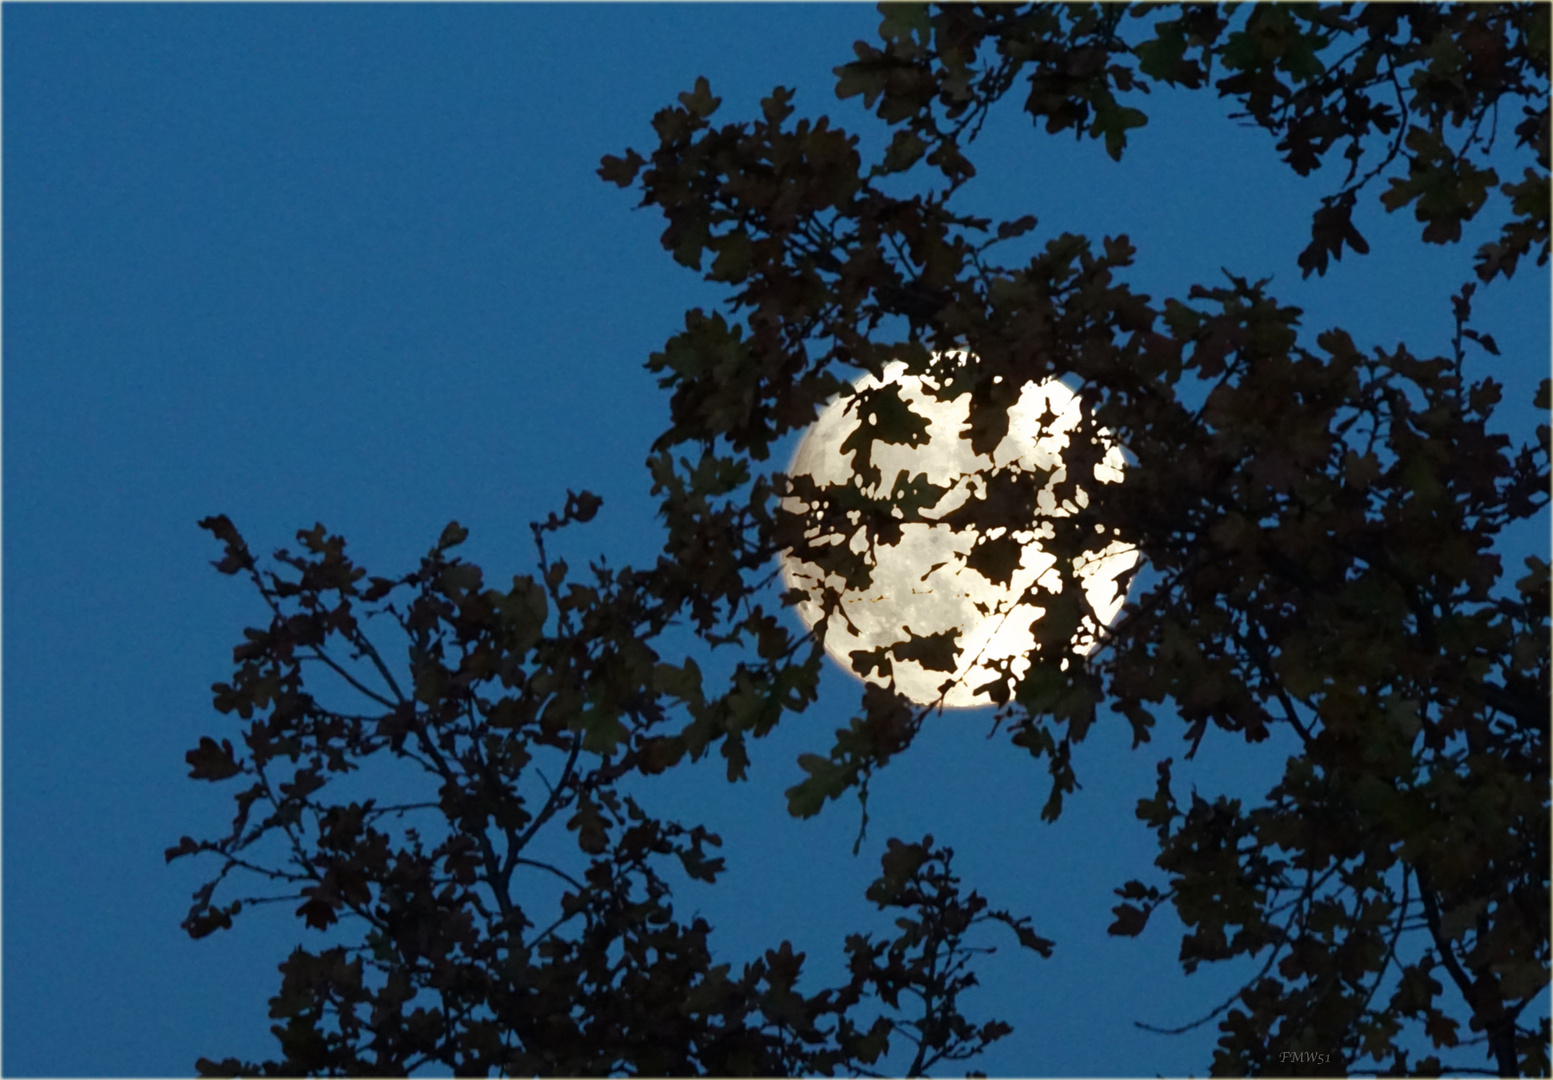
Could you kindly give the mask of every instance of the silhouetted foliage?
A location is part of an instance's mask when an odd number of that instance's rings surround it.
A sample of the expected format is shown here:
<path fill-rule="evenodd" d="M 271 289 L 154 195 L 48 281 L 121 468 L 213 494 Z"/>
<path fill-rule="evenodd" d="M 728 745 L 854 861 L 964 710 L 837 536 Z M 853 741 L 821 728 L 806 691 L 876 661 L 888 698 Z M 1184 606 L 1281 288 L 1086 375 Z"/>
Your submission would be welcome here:
<path fill-rule="evenodd" d="M 1028 672 L 983 688 L 1011 742 L 1046 763 L 1051 820 L 1077 788 L 1072 751 L 1098 721 L 1130 723 L 1135 747 L 1179 722 L 1191 757 L 1206 738 L 1295 744 L 1278 784 L 1256 802 L 1180 792 L 1167 757 L 1136 812 L 1158 835 L 1156 865 L 1118 887 L 1112 934 L 1135 937 L 1166 902 L 1183 921 L 1182 967 L 1254 957 L 1260 972 L 1219 1008 L 1214 1073 L 1431 1074 L 1476 1066 L 1409 1052 L 1421 1037 L 1438 1050 L 1478 1043 L 1499 1075 L 1548 1073 L 1549 1018 L 1526 1013 L 1549 984 L 1549 569 L 1540 557 L 1509 573 L 1494 548 L 1501 533 L 1549 504 L 1548 425 L 1522 446 L 1490 428 L 1503 384 L 1471 371 L 1500 347 L 1471 321 L 1474 292 L 1548 258 L 1548 5 L 883 5 L 880 38 L 836 70 L 840 97 L 860 96 L 890 131 L 881 161 L 864 163 L 856 139 L 824 118 L 795 120 L 794 91 L 777 87 L 750 121 L 713 125 L 720 103 L 704 79 L 653 118 L 658 147 L 605 158 L 599 173 L 665 216 L 664 248 L 727 290 L 722 311 L 697 311 L 648 363 L 670 394 L 669 423 L 647 461 L 666 536 L 656 565 L 573 575 L 545 552 L 546 535 L 599 509 L 586 492 L 534 530 L 540 567 L 503 592 L 451 553 L 464 535 L 455 524 L 411 575 L 370 578 L 319 525 L 264 571 L 224 516 L 202 522 L 227 546 L 220 570 L 250 577 L 274 615 L 233 652 L 238 671 L 215 704 L 245 721 L 241 747 L 206 737 L 188 756 L 194 778 L 242 784 L 231 834 L 169 849 L 222 861 L 184 923 L 194 937 L 228 926 L 247 900 L 216 901 L 215 889 L 232 870 L 268 878 L 310 926 L 348 932 L 347 944 L 288 958 L 273 1006 L 282 1061 L 199 1063 L 202 1073 L 403 1073 L 431 1062 L 465 1073 L 866 1074 L 906 1041 L 911 1074 L 973 1055 L 1009 1028 L 960 1015 L 975 925 L 996 920 L 1044 956 L 1053 944 L 958 884 L 944 849 L 890 840 L 870 901 L 900 916 L 895 940 L 847 937 L 848 983 L 807 995 L 796 988 L 803 957 L 784 942 L 738 972 L 709 955 L 706 922 L 676 916 L 665 866 L 713 882 L 723 867 L 712 832 L 652 816 L 630 785 L 717 750 L 741 780 L 753 739 L 814 700 L 824 651 L 773 610 L 772 570 L 787 549 L 853 585 L 869 580 L 868 544 L 812 544 L 835 529 L 887 546 L 932 507 L 887 477 L 828 487 L 767 468 L 772 443 L 803 427 L 858 374 L 898 360 L 972 406 L 966 437 L 979 453 L 998 444 L 1021 386 L 1062 375 L 1084 402 L 1058 477 L 989 468 L 955 528 L 1050 528 L 1062 582 L 1031 590 L 1044 612 Z M 1012 93 L 1040 130 L 1098 139 L 1116 160 L 1147 121 L 1144 95 L 1159 85 L 1226 96 L 1301 176 L 1338 150 L 1347 174 L 1314 209 L 1303 274 L 1368 248 L 1351 215 L 1372 183 L 1386 211 L 1412 209 L 1425 243 L 1448 244 L 1490 207 L 1504 220 L 1454 299 L 1454 348 L 1443 358 L 1360 344 L 1340 327 L 1302 334 L 1301 311 L 1237 273 L 1156 303 L 1120 280 L 1135 253 L 1127 237 L 1051 236 L 1023 265 L 998 266 L 994 249 L 1039 227 L 1034 216 L 999 224 L 955 209 L 982 121 Z M 806 754 L 788 808 L 801 817 L 869 784 L 934 712 L 872 684 L 828 752 Z M 1074 649 L 1071 631 L 1091 610 L 1071 563 L 1118 540 L 1144 556 L 1131 598 L 1094 656 Z M 385 792 L 342 803 L 328 796 L 368 759 L 405 762 L 436 782 L 435 802 L 397 803 Z M 857 403 L 875 417 L 850 447 L 864 464 L 872 441 L 909 441 L 922 422 L 894 393 L 876 391 Z M 677 619 L 740 660 L 716 684 L 662 636 Z M 303 665 L 329 668 L 366 702 L 360 714 L 321 705 Z M 1517 179 L 1481 163 L 1504 112 L 1526 161 Z M 406 666 L 367 637 L 364 617 L 378 615 L 406 645 Z M 1130 459 L 1120 483 L 1087 483 L 1112 440 Z M 901 644 L 952 666 L 952 639 Z M 574 838 L 564 860 L 543 839 L 559 827 Z M 1043 487 L 1069 510 L 1042 513 Z M 815 598 L 839 619 L 839 592 Z"/>
<path fill-rule="evenodd" d="M 996 1020 L 974 1025 L 957 1010 L 956 995 L 974 983 L 966 934 L 983 922 L 1005 923 L 1025 946 L 1048 955 L 1052 946 L 1022 921 L 961 890 L 946 848 L 892 841 L 867 899 L 898 914 L 896 938 L 847 937 L 848 983 L 807 996 L 796 988 L 804 960 L 786 941 L 736 972 L 710 955 L 706 920 L 677 918 L 664 869 L 677 863 L 689 878 L 713 883 L 724 868 L 716 834 L 652 816 L 626 789 L 630 776 L 658 774 L 708 743 L 692 729 L 672 731 L 673 706 L 704 711 L 695 663 L 664 664 L 652 646 L 669 610 L 648 592 L 652 574 L 592 567 L 591 585 L 569 579 L 566 564 L 545 558 L 544 533 L 593 516 L 600 500 L 585 491 L 535 531 L 542 576 L 514 578 L 510 590 L 485 588 L 481 570 L 451 554 L 467 533 L 451 523 L 415 572 L 395 579 L 369 577 L 321 525 L 297 535 L 305 553 L 276 552 L 281 570 L 261 568 L 228 518 L 200 523 L 227 546 L 220 570 L 249 576 L 274 618 L 234 650 L 234 681 L 215 686 L 217 708 L 243 719 L 245 755 L 207 738 L 187 756 L 194 779 L 244 781 L 230 834 L 216 840 L 183 839 L 166 858 L 211 851 L 223 860 L 221 875 L 198 892 L 184 927 L 196 938 L 227 927 L 246 905 L 292 901 L 306 925 L 323 931 L 349 919 L 353 944 L 290 954 L 271 1011 L 284 1058 L 263 1064 L 200 1059 L 201 1074 L 405 1074 L 432 1063 L 470 1074 L 826 1075 L 867 1072 L 898 1032 L 916 1047 L 913 1070 L 971 1056 L 1010 1029 Z M 435 801 L 328 800 L 349 772 L 383 767 L 387 758 L 410 764 L 434 784 Z M 364 714 L 323 706 L 309 690 L 304 664 L 327 667 L 362 697 Z M 386 615 L 407 642 L 408 671 L 397 676 L 362 624 Z M 232 869 L 257 873 L 283 891 L 216 903 L 214 889 Z M 572 833 L 578 856 L 552 855 L 540 835 L 547 827 Z M 866 1001 L 873 1020 L 856 1019 Z"/>

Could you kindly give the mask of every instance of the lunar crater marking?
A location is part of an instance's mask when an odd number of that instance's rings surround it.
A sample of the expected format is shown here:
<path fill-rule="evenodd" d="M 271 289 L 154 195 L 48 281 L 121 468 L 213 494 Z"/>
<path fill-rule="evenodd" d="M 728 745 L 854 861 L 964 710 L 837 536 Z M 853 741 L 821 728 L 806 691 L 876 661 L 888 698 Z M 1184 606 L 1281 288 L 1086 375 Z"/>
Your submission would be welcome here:
<path fill-rule="evenodd" d="M 1034 584 L 1059 593 L 1062 585 L 1055 558 L 1038 543 L 1055 535 L 1049 522 L 1037 521 L 1028 529 L 989 528 L 986 540 L 1010 538 L 1019 545 L 1018 560 L 1005 584 L 966 565 L 972 548 L 982 535 L 975 527 L 904 521 L 897 544 L 870 546 L 860 512 L 852 510 L 831 518 L 832 532 L 812 525 L 804 536 L 812 548 L 845 543 L 872 567 L 870 587 L 849 590 L 844 579 L 788 552 L 782 560 L 786 586 L 806 594 L 794 609 L 810 629 L 822 618 L 821 598 L 827 588 L 840 594 L 840 611 L 826 624 L 824 648 L 844 669 L 882 686 L 891 680 L 877 669 L 862 675 L 853 665 L 851 654 L 955 630 L 961 652 L 952 674 L 897 657 L 891 660 L 895 688 L 913 702 L 958 708 L 988 705 L 991 699 L 975 689 L 999 677 L 999 665 L 1007 664 L 1014 684 L 1027 672 L 1035 639 L 1030 627 L 1045 609 L 1021 599 Z M 1083 489 L 1059 506 L 1050 488 L 1065 477 L 1061 454 L 1079 417 L 1079 398 L 1059 380 L 1026 384 L 1009 413 L 1008 432 L 989 457 L 976 454 L 961 433 L 969 427 L 969 392 L 945 402 L 935 398 L 925 378 L 907 374 L 904 362 L 887 364 L 881 379 L 867 374 L 854 383 L 859 392 L 895 383 L 900 400 L 927 422 L 925 436 L 906 443 L 873 442 L 871 460 L 879 481 L 868 485 L 854 467 L 855 450 L 840 449 L 860 426 L 849 397 L 838 397 L 827 405 L 801 440 L 787 474 L 810 477 L 819 486 L 852 485 L 871 498 L 884 498 L 920 477 L 946 491 L 919 515 L 937 522 L 985 492 L 972 475 L 991 468 L 1009 473 L 1051 473 L 1036 500 L 1042 514 L 1062 517 L 1089 502 Z M 1124 604 L 1115 580 L 1138 562 L 1138 552 L 1119 541 L 1074 563 L 1093 611 L 1109 626 Z M 1112 445 L 1094 472 L 1100 483 L 1120 481 L 1125 462 L 1120 447 Z M 1086 614 L 1074 638 L 1075 651 L 1088 656 L 1100 645 L 1095 622 Z M 799 514 L 811 507 L 794 495 L 783 500 L 784 509 Z M 841 520 L 851 529 L 850 537 L 834 530 Z M 897 507 L 891 517 L 906 517 Z"/>

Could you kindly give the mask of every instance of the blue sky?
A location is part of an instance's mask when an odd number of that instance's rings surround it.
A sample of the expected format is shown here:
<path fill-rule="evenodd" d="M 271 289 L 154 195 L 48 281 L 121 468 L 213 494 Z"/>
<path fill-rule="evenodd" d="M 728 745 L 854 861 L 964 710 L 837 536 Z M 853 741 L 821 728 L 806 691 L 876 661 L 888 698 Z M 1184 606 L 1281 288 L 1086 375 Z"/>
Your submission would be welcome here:
<path fill-rule="evenodd" d="M 830 71 L 879 20 L 868 5 L 311 6 L 69 5 L 4 7 L 3 1070 L 10 1075 L 184 1075 L 198 1055 L 270 1056 L 266 1003 L 291 946 L 318 939 L 285 911 L 246 912 L 231 931 L 194 943 L 177 926 L 207 865 L 161 858 L 181 834 L 214 835 L 228 818 L 229 791 L 187 780 L 183 754 L 204 734 L 236 734 L 209 703 L 242 628 L 264 618 L 256 597 L 208 565 L 220 553 L 195 520 L 225 512 L 263 552 L 321 520 L 375 573 L 409 568 L 451 518 L 472 530 L 465 552 L 498 581 L 533 568 L 527 526 L 583 487 L 605 497 L 599 519 L 567 540 L 580 553 L 646 563 L 658 549 L 644 456 L 667 421 L 667 402 L 642 364 L 694 307 L 720 296 L 658 247 L 659 220 L 594 175 L 601 154 L 653 146 L 649 117 L 702 74 L 725 100 L 718 120 L 747 118 L 774 84 L 796 87 L 800 114 L 824 114 L 882 144 L 857 101 L 835 102 Z M 1055 827 L 1039 823 L 1045 772 L 967 713 L 937 720 L 875 786 L 869 841 L 854 859 L 855 803 L 797 823 L 783 809 L 798 752 L 823 751 L 855 702 L 855 683 L 832 671 L 819 704 L 755 747 L 751 782 L 730 788 L 714 762 L 664 780 L 656 804 L 723 833 L 730 873 L 716 888 L 686 887 L 679 902 L 712 918 L 723 958 L 737 963 L 786 936 L 808 952 L 816 977 L 837 979 L 842 931 L 870 923 L 862 893 L 887 835 L 947 841 L 967 882 L 1059 942 L 1050 962 L 1002 943 L 969 1007 L 1017 1028 L 976 1066 L 994 1074 L 1184 1074 L 1207 1069 L 1215 1027 L 1170 1039 L 1132 1027 L 1186 1023 L 1226 997 L 1243 971 L 1178 972 L 1174 922 L 1158 916 L 1138 942 L 1107 938 L 1113 887 L 1148 870 L 1153 838 L 1132 808 L 1152 787 L 1154 753 L 1182 753 L 1167 717 L 1149 750 L 1131 754 L 1123 722 L 1101 723 L 1076 760 L 1084 787 Z M 1064 231 L 1130 235 L 1140 252 L 1131 284 L 1158 299 L 1233 273 L 1274 277 L 1273 292 L 1305 309 L 1308 334 L 1341 323 L 1361 342 L 1433 355 L 1449 348 L 1449 301 L 1487 227 L 1475 224 L 1460 247 L 1424 248 L 1415 225 L 1363 200 L 1357 221 L 1375 250 L 1303 283 L 1294 262 L 1329 177 L 1293 178 L 1261 132 L 1234 127 L 1211 96 L 1162 93 L 1119 165 L 1097 143 L 1037 133 L 1012 107 L 987 124 L 967 205 L 1003 217 L 1038 214 L 1034 245 Z M 1480 325 L 1499 340 L 1506 430 L 1528 432 L 1530 389 L 1548 363 L 1548 272 L 1529 268 L 1479 298 Z M 1265 791 L 1287 747 L 1216 745 L 1211 736 L 1191 775 L 1205 791 Z M 1520 551 L 1546 550 L 1545 523 L 1511 538 Z"/>

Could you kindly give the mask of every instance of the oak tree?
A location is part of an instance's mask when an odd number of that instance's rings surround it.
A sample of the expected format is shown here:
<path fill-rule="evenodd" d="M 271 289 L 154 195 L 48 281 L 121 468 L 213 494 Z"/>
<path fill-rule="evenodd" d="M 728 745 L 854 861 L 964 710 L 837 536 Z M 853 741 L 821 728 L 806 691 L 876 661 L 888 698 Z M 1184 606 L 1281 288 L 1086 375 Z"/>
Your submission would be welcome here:
<path fill-rule="evenodd" d="M 696 310 L 648 364 L 669 394 L 669 421 L 647 460 L 665 539 L 654 566 L 573 572 L 546 554 L 545 536 L 598 510 L 585 492 L 535 530 L 539 570 L 502 591 L 452 553 L 463 533 L 453 525 L 413 574 L 370 578 L 319 525 L 266 571 L 225 517 L 204 522 L 226 545 L 223 572 L 248 575 L 273 613 L 234 653 L 237 672 L 215 703 L 245 721 L 242 745 L 207 737 L 188 757 L 196 777 L 240 784 L 231 833 L 169 849 L 219 860 L 185 925 L 196 936 L 228 925 L 247 900 L 215 896 L 229 873 L 267 878 L 309 924 L 346 934 L 341 946 L 292 954 L 273 1004 L 283 1061 L 200 1063 L 204 1072 L 404 1072 L 434 1062 L 461 1072 L 864 1073 L 886 1061 L 913 1073 L 972 1055 L 1008 1028 L 959 1013 L 978 925 L 997 921 L 1040 954 L 1053 944 L 962 886 L 933 842 L 889 842 L 870 900 L 901 915 L 895 939 L 847 938 L 848 984 L 808 995 L 795 988 L 802 958 L 781 944 L 737 971 L 709 955 L 705 922 L 675 915 L 666 864 L 708 881 L 722 869 L 713 833 L 653 816 L 632 784 L 717 751 L 738 781 L 755 740 L 816 699 L 824 628 L 906 522 L 938 522 L 931 492 L 864 475 L 838 486 L 783 476 L 770 451 L 861 374 L 901 360 L 946 399 L 969 395 L 972 449 L 994 448 L 1023 385 L 1062 376 L 1084 405 L 1058 475 L 986 467 L 973 500 L 943 519 L 984 545 L 1039 521 L 1061 573 L 1027 597 L 1043 608 L 1028 666 L 981 687 L 1015 751 L 1044 764 L 1052 821 L 1078 789 L 1073 752 L 1097 723 L 1129 724 L 1135 750 L 1175 728 L 1190 758 L 1206 739 L 1293 745 L 1278 783 L 1256 801 L 1179 789 L 1167 756 L 1136 810 L 1159 840 L 1155 862 L 1118 886 L 1112 934 L 1136 937 L 1166 903 L 1183 922 L 1182 968 L 1251 958 L 1257 974 L 1201 1022 L 1218 1021 L 1214 1073 L 1547 1073 L 1549 924 L 1549 570 L 1541 557 L 1504 567 L 1499 537 L 1549 504 L 1548 425 L 1515 440 L 1495 430 L 1497 342 L 1472 316 L 1475 295 L 1549 258 L 1547 5 L 881 5 L 880 34 L 837 68 L 837 95 L 860 98 L 889 136 L 877 161 L 829 118 L 798 118 L 794 90 L 776 87 L 753 118 L 714 123 L 721 103 L 704 79 L 653 118 L 657 147 L 605 157 L 599 172 L 664 216 L 663 247 L 723 291 L 719 310 Z M 1307 277 L 1369 249 L 1352 216 L 1362 197 L 1415 218 L 1422 244 L 1459 244 L 1464 223 L 1492 213 L 1498 232 L 1464 267 L 1446 356 L 1362 343 L 1335 325 L 1310 334 L 1247 253 L 1225 252 L 1226 275 L 1159 301 L 1128 288 L 1131 241 L 1055 232 L 1022 263 L 998 261 L 1038 220 L 991 221 L 962 210 L 977 135 L 992 109 L 1023 109 L 1033 133 L 1095 139 L 1120 160 L 1153 92 L 1218 94 L 1296 174 L 1332 177 L 1296 266 Z M 804 756 L 788 809 L 802 817 L 867 788 L 937 712 L 872 683 L 831 745 Z M 1072 564 L 1118 541 L 1142 554 L 1128 603 L 1093 655 L 1074 647 L 1073 630 L 1091 611 Z M 831 573 L 813 634 L 779 611 L 801 597 L 771 584 L 784 551 Z M 908 440 L 919 421 L 888 385 L 852 397 L 869 422 L 855 449 Z M 393 759 L 437 785 L 431 802 L 334 794 Z M 738 660 L 716 680 L 663 633 L 678 621 Z M 321 704 L 313 671 L 353 687 L 361 712 Z M 1486 155 L 1509 124 L 1521 173 L 1501 177 Z M 1113 442 L 1129 459 L 1120 483 L 1085 483 Z M 404 652 L 399 664 L 367 634 L 366 615 L 381 615 Z M 537 837 L 571 832 L 570 863 L 540 854 Z"/>
<path fill-rule="evenodd" d="M 216 854 L 220 872 L 197 892 L 183 927 L 196 939 L 225 928 L 255 904 L 290 903 L 309 928 L 341 931 L 345 941 L 317 951 L 298 946 L 280 966 L 283 978 L 269 1008 L 282 1056 L 264 1063 L 200 1058 L 201 1075 L 406 1075 L 430 1065 L 462 1075 L 712 1075 L 867 1074 L 895 1043 L 909 1042 L 914 1076 L 942 1061 L 966 1060 L 1011 1029 L 1000 1021 L 971 1022 L 958 1008 L 985 923 L 1003 923 L 1023 946 L 1048 955 L 1052 945 L 1019 919 L 962 890 L 948 848 L 890 840 L 866 899 L 896 916 L 893 938 L 846 937 L 846 984 L 806 994 L 798 985 L 805 957 L 784 941 L 736 969 L 711 957 L 708 921 L 675 912 L 673 876 L 714 883 L 725 866 L 715 832 L 655 816 L 630 783 L 702 753 L 729 712 L 709 708 L 694 658 L 665 663 L 655 646 L 674 609 L 652 595 L 653 573 L 594 566 L 579 580 L 546 554 L 545 534 L 593 517 L 601 501 L 584 491 L 534 529 L 540 574 L 515 576 L 509 589 L 486 588 L 482 571 L 453 553 L 468 532 L 453 522 L 413 572 L 394 578 L 369 576 L 322 525 L 299 532 L 300 554 L 281 549 L 266 568 L 223 515 L 200 522 L 226 546 L 219 570 L 248 578 L 271 611 L 269 626 L 245 630 L 232 681 L 214 686 L 216 708 L 244 721 L 241 749 L 206 736 L 186 757 L 196 780 L 241 782 L 230 832 L 214 840 L 185 837 L 165 855 Z M 232 871 L 258 879 L 260 894 L 218 899 L 215 892 Z M 355 708 L 327 705 L 315 669 L 350 689 Z M 373 617 L 391 626 L 407 663 L 397 669 Z M 365 797 L 351 797 L 349 773 L 365 773 Z"/>

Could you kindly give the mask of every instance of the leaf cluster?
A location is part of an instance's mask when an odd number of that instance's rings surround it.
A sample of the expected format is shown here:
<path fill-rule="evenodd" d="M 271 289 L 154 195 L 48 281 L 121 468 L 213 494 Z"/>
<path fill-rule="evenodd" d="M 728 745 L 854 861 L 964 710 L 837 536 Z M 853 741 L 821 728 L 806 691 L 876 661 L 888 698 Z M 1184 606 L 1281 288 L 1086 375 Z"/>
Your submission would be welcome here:
<path fill-rule="evenodd" d="M 286 903 L 307 926 L 345 937 L 346 943 L 291 952 L 269 1009 L 282 1056 L 269 1062 L 200 1059 L 200 1075 L 406 1074 L 434 1065 L 459 1074 L 865 1075 L 900 1043 L 911 1047 L 913 1076 L 940 1061 L 967 1059 L 1011 1030 L 1000 1021 L 971 1022 L 956 997 L 975 983 L 967 934 L 983 922 L 1004 922 L 1025 946 L 1049 955 L 1051 945 L 1019 920 L 962 891 L 947 848 L 893 842 L 869 897 L 880 911 L 899 914 L 895 937 L 855 933 L 845 941 L 848 981 L 810 994 L 799 988 L 805 957 L 785 941 L 737 969 L 712 957 L 708 920 L 676 912 L 673 879 L 716 883 L 725 865 L 716 833 L 650 814 L 631 783 L 706 753 L 714 724 L 726 738 L 759 719 L 760 703 L 736 692 L 706 701 L 695 661 L 666 664 L 652 644 L 667 620 L 639 574 L 595 565 L 586 584 L 546 556 L 544 534 L 595 514 L 600 500 L 584 491 L 535 529 L 541 574 L 515 577 L 507 590 L 485 587 L 481 570 L 455 554 L 467 531 L 451 523 L 415 572 L 396 578 L 370 577 L 321 526 L 297 534 L 304 553 L 276 552 L 277 569 L 261 568 L 232 522 L 218 515 L 200 523 L 226 545 L 220 571 L 247 577 L 272 611 L 269 626 L 246 630 L 231 681 L 213 687 L 217 708 L 245 722 L 241 748 L 206 737 L 187 755 L 191 779 L 240 783 L 231 832 L 213 840 L 182 839 L 165 857 L 214 856 L 219 872 L 197 892 L 183 927 L 196 939 L 225 928 L 254 905 Z M 422 799 L 350 798 L 347 774 L 370 769 L 381 793 L 388 761 L 412 767 Z M 329 671 L 362 703 L 358 714 L 320 703 L 307 669 Z M 365 631 L 370 619 L 389 620 L 405 648 L 401 664 Z M 234 872 L 268 890 L 227 900 L 216 893 Z M 754 625 L 771 647 L 775 623 Z"/>

